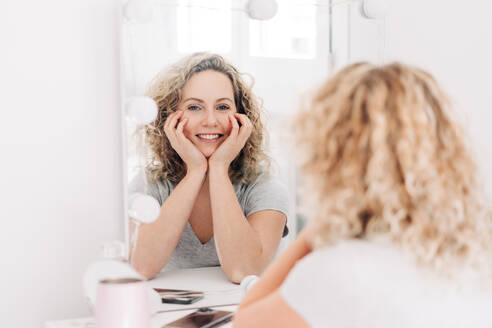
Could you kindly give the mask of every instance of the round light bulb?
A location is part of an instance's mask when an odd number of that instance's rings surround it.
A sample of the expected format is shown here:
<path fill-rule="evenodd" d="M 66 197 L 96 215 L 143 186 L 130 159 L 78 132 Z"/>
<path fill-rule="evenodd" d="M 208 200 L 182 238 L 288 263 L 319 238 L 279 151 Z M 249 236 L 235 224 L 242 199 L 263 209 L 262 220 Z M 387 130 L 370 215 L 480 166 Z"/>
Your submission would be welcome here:
<path fill-rule="evenodd" d="M 255 275 L 251 275 L 244 277 L 241 282 L 240 285 L 245 293 L 252 288 L 255 283 L 259 280 L 259 277 Z"/>
<path fill-rule="evenodd" d="M 250 18 L 260 20 L 267 20 L 273 18 L 277 12 L 278 8 L 277 2 L 274 0 L 250 0 L 248 4 L 248 10 Z"/>
<path fill-rule="evenodd" d="M 148 0 L 129 0 L 126 4 L 124 8 L 124 14 L 127 19 L 139 23 L 145 23 L 149 22 L 152 18 L 152 6 Z"/>
<path fill-rule="evenodd" d="M 360 11 L 362 16 L 369 19 L 383 19 L 387 14 L 389 10 L 390 6 L 390 2 L 387 0 L 362 0 L 360 3 Z"/>
<path fill-rule="evenodd" d="M 127 116 L 137 124 L 142 125 L 148 124 L 152 122 L 156 119 L 158 111 L 158 107 L 154 100 L 148 97 L 144 96 L 136 96 L 128 99 L 126 106 L 127 110 Z"/>
<path fill-rule="evenodd" d="M 129 198 L 129 216 L 134 219 L 142 223 L 150 223 L 156 220 L 160 213 L 160 205 L 156 199 L 151 196 L 144 194 L 138 193 L 134 193 Z"/>

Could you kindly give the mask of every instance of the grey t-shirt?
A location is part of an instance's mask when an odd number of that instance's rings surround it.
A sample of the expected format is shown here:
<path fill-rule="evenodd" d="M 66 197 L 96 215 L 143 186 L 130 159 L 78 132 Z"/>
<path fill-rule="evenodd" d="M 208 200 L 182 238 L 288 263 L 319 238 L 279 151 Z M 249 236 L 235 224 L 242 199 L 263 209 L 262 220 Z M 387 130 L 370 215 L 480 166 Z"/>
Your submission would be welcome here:
<path fill-rule="evenodd" d="M 253 213 L 263 210 L 274 210 L 282 212 L 288 217 L 288 207 L 287 192 L 285 188 L 278 179 L 269 175 L 263 174 L 258 177 L 256 181 L 248 185 L 240 184 L 235 184 L 234 189 L 240 205 L 246 218 Z M 220 265 L 216 250 L 214 236 L 203 245 L 192 229 L 190 224 L 187 222 L 179 241 L 168 263 L 163 270 L 216 266 Z M 167 180 L 153 182 L 148 184 L 148 193 L 156 199 L 162 205 L 175 187 Z M 285 225 L 283 235 L 285 237 L 289 231 Z"/>

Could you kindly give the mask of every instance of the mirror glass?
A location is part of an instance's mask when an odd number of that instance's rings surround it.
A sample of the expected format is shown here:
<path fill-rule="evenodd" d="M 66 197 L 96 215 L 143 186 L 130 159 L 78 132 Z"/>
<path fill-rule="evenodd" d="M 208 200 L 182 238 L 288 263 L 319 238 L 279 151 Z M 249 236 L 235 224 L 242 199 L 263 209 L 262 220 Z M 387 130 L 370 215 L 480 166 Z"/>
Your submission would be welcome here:
<path fill-rule="evenodd" d="M 151 80 L 162 70 L 191 53 L 205 51 L 220 54 L 242 72 L 253 86 L 253 91 L 263 102 L 263 120 L 267 130 L 269 155 L 273 158 L 275 171 L 288 190 L 289 209 L 288 226 L 290 232 L 281 242 L 281 248 L 294 239 L 301 223 L 296 214 L 296 173 L 292 158 L 287 154 L 283 136 L 287 135 L 285 122 L 299 107 L 302 93 L 313 88 L 333 71 L 335 56 L 338 67 L 348 60 L 348 5 L 331 6 L 332 1 L 276 0 L 277 10 L 272 18 L 264 20 L 253 19 L 252 3 L 269 3 L 270 1 L 209 0 L 205 1 L 181 0 L 137 0 L 124 3 L 122 27 L 122 82 L 124 130 L 126 153 L 125 163 L 128 182 L 138 179 L 149 160 L 149 151 L 145 150 L 143 134 L 137 131 L 155 114 L 152 104 L 139 97 L 145 94 Z M 127 202 L 130 213 L 147 208 L 141 215 L 151 217 L 156 210 L 148 199 L 139 199 L 137 203 L 128 194 Z M 127 217 L 127 245 L 129 241 L 129 226 Z M 336 32 L 339 37 L 332 37 Z"/>

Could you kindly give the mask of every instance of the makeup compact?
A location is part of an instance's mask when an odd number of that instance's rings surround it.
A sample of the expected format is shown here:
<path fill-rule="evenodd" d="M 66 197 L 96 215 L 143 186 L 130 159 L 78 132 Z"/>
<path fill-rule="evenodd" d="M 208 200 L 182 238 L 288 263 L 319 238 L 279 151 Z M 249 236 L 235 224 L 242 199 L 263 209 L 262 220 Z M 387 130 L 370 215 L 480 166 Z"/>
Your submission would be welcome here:
<path fill-rule="evenodd" d="M 187 290 L 168 289 L 154 288 L 154 290 L 158 293 L 161 298 L 162 303 L 181 304 L 192 304 L 204 298 L 204 293 L 202 292 Z"/>

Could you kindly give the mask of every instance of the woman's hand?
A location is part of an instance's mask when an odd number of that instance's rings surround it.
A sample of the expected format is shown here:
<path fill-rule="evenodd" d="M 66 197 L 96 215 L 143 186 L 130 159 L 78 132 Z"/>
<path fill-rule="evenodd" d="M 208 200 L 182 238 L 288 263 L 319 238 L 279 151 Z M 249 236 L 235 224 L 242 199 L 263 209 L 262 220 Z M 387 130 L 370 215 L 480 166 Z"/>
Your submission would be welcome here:
<path fill-rule="evenodd" d="M 187 167 L 187 171 L 199 170 L 205 172 L 207 171 L 207 160 L 203 154 L 198 149 L 183 133 L 183 129 L 189 120 L 186 118 L 181 120 L 184 111 L 178 111 L 169 115 L 165 123 L 164 131 L 173 148 L 185 163 Z"/>
<path fill-rule="evenodd" d="M 221 167 L 224 169 L 228 169 L 230 164 L 238 155 L 251 134 L 253 126 L 248 117 L 244 114 L 235 113 L 228 116 L 232 126 L 230 134 L 227 138 L 215 151 L 209 159 L 209 165 L 216 167 Z M 242 124 L 239 128 L 238 120 Z"/>

